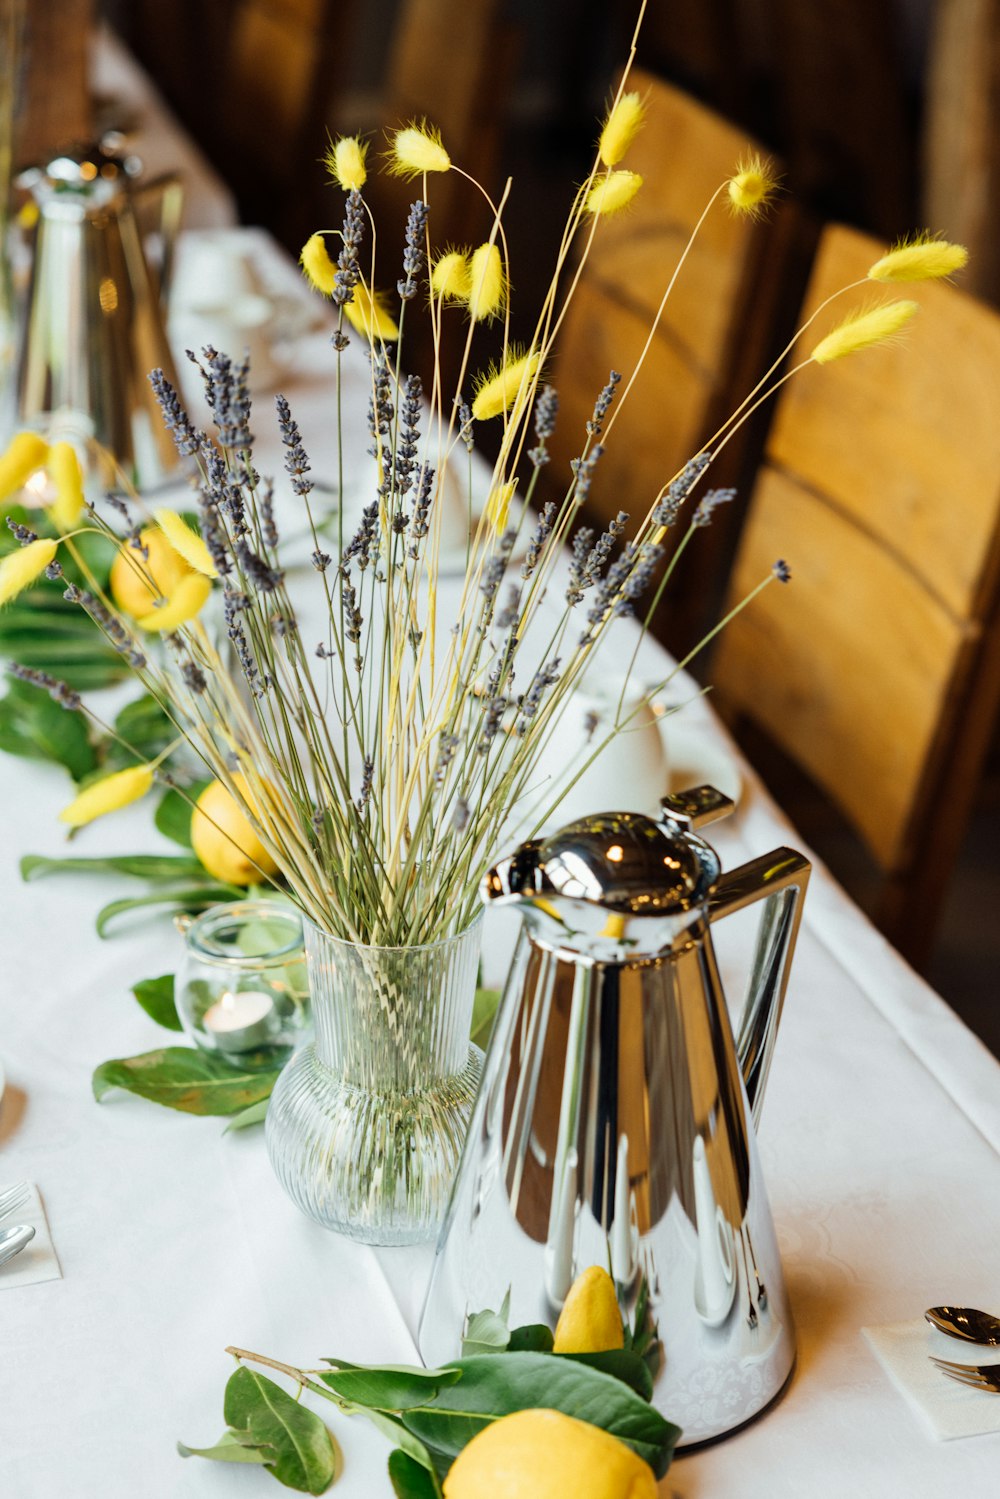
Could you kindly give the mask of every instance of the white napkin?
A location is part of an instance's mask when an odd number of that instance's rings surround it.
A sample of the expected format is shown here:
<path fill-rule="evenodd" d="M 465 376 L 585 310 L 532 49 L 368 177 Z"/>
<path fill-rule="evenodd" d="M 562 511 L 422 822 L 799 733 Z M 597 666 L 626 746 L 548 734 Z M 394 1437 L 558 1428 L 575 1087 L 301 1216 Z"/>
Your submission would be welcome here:
<path fill-rule="evenodd" d="M 1000 1395 L 969 1388 L 947 1377 L 930 1362 L 930 1355 L 970 1365 L 1000 1364 L 1000 1348 L 985 1348 L 948 1337 L 921 1319 L 898 1324 L 862 1329 L 863 1334 L 878 1359 L 907 1400 L 923 1417 L 936 1438 L 946 1440 L 1000 1431 Z"/>
<path fill-rule="evenodd" d="M 17 1256 L 0 1266 L 0 1290 L 60 1278 L 61 1271 L 54 1249 L 46 1217 L 37 1186 L 29 1184 L 31 1194 L 27 1203 L 1 1222 L 0 1229 L 27 1223 L 35 1227 L 36 1233 L 30 1242 Z"/>

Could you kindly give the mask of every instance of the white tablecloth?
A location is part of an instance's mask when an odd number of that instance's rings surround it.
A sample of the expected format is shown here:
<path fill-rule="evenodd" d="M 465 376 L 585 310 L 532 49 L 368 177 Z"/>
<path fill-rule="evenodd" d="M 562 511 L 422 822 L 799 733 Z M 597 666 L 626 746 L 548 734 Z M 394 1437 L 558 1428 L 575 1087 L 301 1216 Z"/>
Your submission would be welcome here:
<path fill-rule="evenodd" d="M 260 1129 L 223 1137 L 221 1120 L 190 1118 L 117 1094 L 98 1107 L 89 1091 L 95 1064 L 162 1045 L 165 1038 L 128 995 L 132 982 L 174 968 L 179 944 L 168 922 L 148 923 L 103 942 L 94 935 L 93 913 L 122 886 L 73 878 L 24 886 L 16 870 L 22 852 L 58 854 L 64 845 L 56 816 L 70 789 L 60 770 L 0 756 L 0 888 L 4 918 L 0 1052 L 9 1079 L 0 1117 L 0 1183 L 27 1175 L 42 1189 L 63 1279 L 0 1293 L 0 1492 L 15 1499 L 143 1494 L 148 1499 L 277 1494 L 267 1474 L 176 1457 L 174 1444 L 209 1445 L 222 1432 L 222 1389 L 233 1366 L 222 1350 L 230 1342 L 305 1366 L 330 1353 L 358 1360 L 415 1360 L 414 1333 L 430 1251 L 368 1251 L 328 1234 L 297 1214 L 269 1173 Z M 958 1493 L 977 1499 L 1000 1491 L 1000 1436 L 937 1444 L 921 1429 L 860 1338 L 861 1326 L 905 1319 L 942 1300 L 999 1308 L 996 1243 L 1000 1243 L 1000 1068 L 951 1012 L 893 953 L 822 870 L 815 871 L 760 1133 L 767 1180 L 798 1330 L 799 1361 L 785 1396 L 764 1418 L 719 1445 L 678 1458 L 661 1490 L 684 1499 L 942 1499 Z M 318 473 L 330 454 L 332 357 L 322 337 L 304 341 L 286 385 Z M 746 767 L 738 816 L 711 832 L 727 867 L 796 837 Z M 336 1492 L 350 1499 L 388 1494 L 385 1441 L 366 1425 L 341 1418 L 324 1409 L 344 1448 L 347 1466 Z M 79 852 L 132 851 L 154 846 L 147 807 L 136 807 L 87 831 Z M 257 459 L 263 472 L 280 466 L 272 422 L 261 410 Z M 250 235 L 268 277 L 295 277 L 262 237 Z M 666 657 L 648 641 L 639 675 L 655 679 Z M 713 726 L 708 703 L 697 699 L 684 712 Z M 487 960 L 498 966 L 500 946 L 486 935 Z"/>

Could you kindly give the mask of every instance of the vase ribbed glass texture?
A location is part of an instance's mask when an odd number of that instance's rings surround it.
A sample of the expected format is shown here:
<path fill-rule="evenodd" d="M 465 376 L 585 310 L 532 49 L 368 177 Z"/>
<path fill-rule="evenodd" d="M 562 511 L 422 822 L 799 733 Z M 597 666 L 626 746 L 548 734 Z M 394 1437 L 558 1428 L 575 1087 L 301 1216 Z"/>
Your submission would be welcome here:
<path fill-rule="evenodd" d="M 302 1210 L 324 1226 L 366 1243 L 394 1245 L 433 1239 L 446 1208 L 481 1074 L 482 1054 L 469 1040 L 480 947 L 481 921 L 479 915 L 463 933 L 426 946 L 386 948 L 355 944 L 334 938 L 306 921 L 304 927 L 316 1040 L 298 1051 L 279 1077 L 267 1111 L 266 1136 L 271 1164 L 284 1188 Z"/>

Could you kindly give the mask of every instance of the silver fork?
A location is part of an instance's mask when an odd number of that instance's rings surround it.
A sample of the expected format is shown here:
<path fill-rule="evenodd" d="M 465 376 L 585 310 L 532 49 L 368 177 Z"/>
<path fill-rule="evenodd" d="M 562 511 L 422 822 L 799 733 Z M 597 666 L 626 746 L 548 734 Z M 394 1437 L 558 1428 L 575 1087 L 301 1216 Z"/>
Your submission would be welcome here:
<path fill-rule="evenodd" d="M 958 1363 L 931 1356 L 931 1362 L 946 1376 L 966 1386 L 992 1393 L 1000 1393 L 1000 1364 L 978 1366 Z"/>
<path fill-rule="evenodd" d="M 25 1181 L 21 1181 L 13 1184 L 0 1192 L 0 1221 L 19 1209 L 29 1200 L 30 1194 L 29 1184 Z"/>

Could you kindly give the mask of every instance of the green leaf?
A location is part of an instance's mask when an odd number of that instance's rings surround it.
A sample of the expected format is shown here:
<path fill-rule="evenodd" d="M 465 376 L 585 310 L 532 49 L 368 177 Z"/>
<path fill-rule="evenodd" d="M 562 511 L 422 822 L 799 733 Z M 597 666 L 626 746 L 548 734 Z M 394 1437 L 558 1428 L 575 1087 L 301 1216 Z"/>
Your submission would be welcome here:
<path fill-rule="evenodd" d="M 50 698 L 46 691 L 30 684 L 15 680 L 11 682 L 6 695 L 0 702 L 0 749 L 22 757 L 50 761 L 63 765 L 77 781 L 97 764 L 95 751 L 90 741 L 85 718 L 81 712 L 62 708 Z"/>
<path fill-rule="evenodd" d="M 439 1499 L 441 1488 L 432 1469 L 427 1468 L 402 1449 L 396 1449 L 389 1455 L 388 1466 L 389 1477 L 397 1499 Z"/>
<path fill-rule="evenodd" d="M 186 848 L 192 848 L 190 827 L 194 802 L 210 782 L 202 781 L 190 785 L 183 796 L 176 788 L 168 790 L 158 804 L 154 817 L 155 826 L 166 837 Z"/>
<path fill-rule="evenodd" d="M 654 1379 L 662 1362 L 662 1349 L 658 1336 L 658 1327 L 653 1316 L 650 1304 L 648 1283 L 644 1274 L 639 1287 L 632 1327 L 625 1326 L 624 1347 L 632 1350 L 643 1358 Z"/>
<path fill-rule="evenodd" d="M 118 653 L 105 650 L 89 623 L 85 635 L 73 628 L 67 628 L 61 618 L 39 611 L 36 622 L 15 629 L 0 615 L 0 656 L 23 665 L 42 669 L 75 687 L 106 684 L 122 679 L 129 671 L 127 664 Z"/>
<path fill-rule="evenodd" d="M 4 504 L 3 509 L 3 514 L 5 521 L 9 518 L 21 525 L 37 530 L 37 526 L 31 525 L 35 517 L 35 511 L 29 512 L 24 505 Z M 9 526 L 5 523 L 0 528 L 0 557 L 17 549 L 20 545 Z"/>
<path fill-rule="evenodd" d="M 476 1434 L 494 1420 L 523 1408 L 555 1409 L 600 1427 L 623 1441 L 648 1463 L 658 1479 L 666 1472 L 680 1431 L 627 1385 L 608 1374 L 569 1358 L 527 1352 L 462 1358 L 452 1366 L 461 1376 L 455 1385 L 440 1390 L 425 1405 L 402 1412 L 403 1423 L 430 1448 L 453 1459 Z"/>
<path fill-rule="evenodd" d="M 552 1353 L 554 1340 L 552 1330 L 545 1324 L 528 1324 L 512 1330 L 507 1352 L 531 1352 Z"/>
<path fill-rule="evenodd" d="M 183 1457 L 196 1456 L 211 1460 L 264 1465 L 274 1461 L 274 1449 L 269 1446 L 259 1446 L 246 1441 L 243 1434 L 227 1430 L 213 1447 L 202 1449 L 190 1447 L 181 1442 L 177 1443 L 178 1452 Z"/>
<path fill-rule="evenodd" d="M 461 1351 L 463 1356 L 479 1354 L 495 1354 L 503 1352 L 509 1345 L 511 1335 L 504 1315 L 487 1309 L 476 1313 L 469 1317 L 465 1335 L 462 1341 Z"/>
<path fill-rule="evenodd" d="M 651 1400 L 653 1391 L 653 1377 L 644 1357 L 634 1350 L 622 1349 L 588 1353 L 562 1354 L 554 1355 L 559 1358 L 569 1358 L 610 1375 L 626 1384 L 647 1401 Z"/>
<path fill-rule="evenodd" d="M 222 1133 L 226 1133 L 243 1129 L 264 1121 L 266 1116 L 269 1101 L 269 1097 L 251 1105 L 230 1119 Z"/>
<path fill-rule="evenodd" d="M 131 991 L 137 1001 L 150 1017 L 158 1024 L 173 1031 L 182 1031 L 182 1026 L 176 1007 L 174 995 L 174 975 L 169 974 L 138 982 Z"/>
<path fill-rule="evenodd" d="M 225 1390 L 224 1415 L 227 1422 L 237 1433 L 247 1433 L 256 1445 L 273 1447 L 275 1456 L 266 1463 L 276 1479 L 287 1487 L 314 1495 L 322 1494 L 334 1480 L 340 1465 L 338 1449 L 326 1425 L 309 1409 L 292 1398 L 274 1382 L 245 1367 L 240 1367 L 229 1379 Z"/>
<path fill-rule="evenodd" d="M 118 1088 L 159 1104 L 192 1114 L 218 1116 L 234 1114 L 270 1095 L 279 1070 L 255 1072 L 243 1071 L 199 1050 L 180 1047 L 168 1047 L 129 1058 L 110 1060 L 97 1067 L 92 1078 L 93 1095 L 100 1102 L 111 1089 Z"/>
<path fill-rule="evenodd" d="M 118 899 L 107 904 L 98 912 L 95 923 L 98 936 L 107 937 L 109 926 L 121 916 L 133 911 L 156 906 L 171 906 L 185 912 L 196 911 L 217 903 L 243 897 L 244 891 L 237 887 L 216 884 L 172 890 L 144 896 Z"/>
<path fill-rule="evenodd" d="M 480 987 L 476 989 L 470 1033 L 471 1042 L 485 1051 L 491 1034 L 501 995 L 501 990 Z"/>
<path fill-rule="evenodd" d="M 28 881 L 56 873 L 120 874 L 157 882 L 196 878 L 204 875 L 205 871 L 196 859 L 179 855 L 124 855 L 100 857 L 71 857 L 54 859 L 30 854 L 20 860 L 21 879 Z"/>
<path fill-rule="evenodd" d="M 67 554 L 63 560 L 64 578 L 90 588 L 95 584 L 106 592 L 111 567 L 118 550 L 116 543 L 104 535 L 90 531 L 78 534 L 74 540 L 75 549 L 83 564 L 83 568 L 79 567 L 72 555 Z M 62 579 L 48 586 L 61 600 L 65 585 Z M 68 605 L 82 613 L 79 605 Z"/>
<path fill-rule="evenodd" d="M 431 1472 L 435 1471 L 432 1455 L 424 1444 L 405 1428 L 400 1418 L 375 1408 L 355 1405 L 345 1401 L 340 1406 L 347 1414 L 357 1414 L 363 1416 L 388 1440 L 395 1443 L 412 1457 L 414 1461 Z"/>
<path fill-rule="evenodd" d="M 145 758 L 152 758 L 178 736 L 176 728 L 157 700 L 151 694 L 145 693 L 124 707 L 115 719 L 115 731 Z"/>
<path fill-rule="evenodd" d="M 455 1367 L 427 1370 L 409 1366 L 363 1366 L 332 1358 L 322 1360 L 334 1366 L 334 1372 L 320 1374 L 318 1379 L 343 1399 L 357 1406 L 384 1411 L 400 1412 L 424 1405 L 441 1390 L 457 1383 L 461 1375 Z"/>

